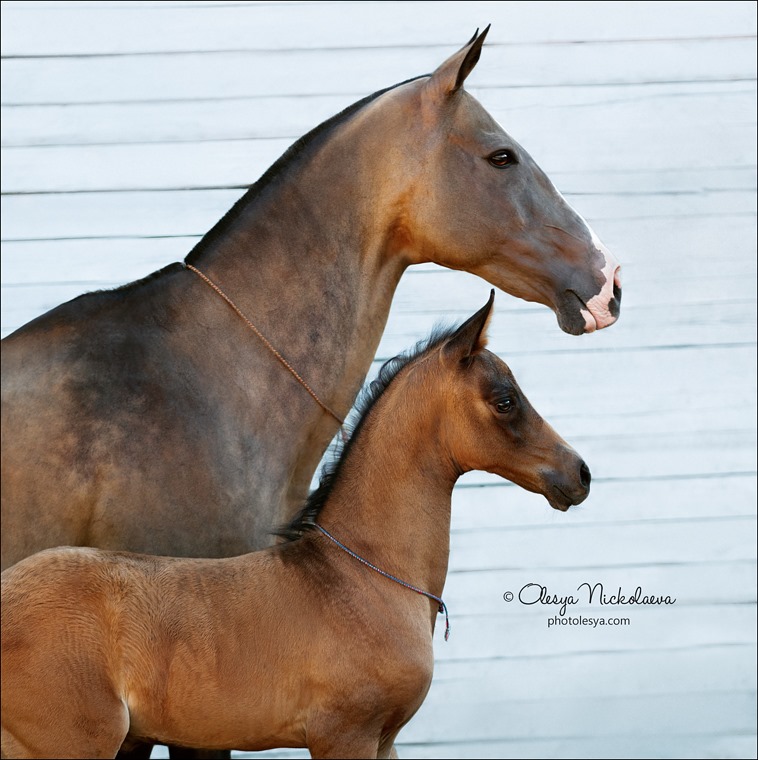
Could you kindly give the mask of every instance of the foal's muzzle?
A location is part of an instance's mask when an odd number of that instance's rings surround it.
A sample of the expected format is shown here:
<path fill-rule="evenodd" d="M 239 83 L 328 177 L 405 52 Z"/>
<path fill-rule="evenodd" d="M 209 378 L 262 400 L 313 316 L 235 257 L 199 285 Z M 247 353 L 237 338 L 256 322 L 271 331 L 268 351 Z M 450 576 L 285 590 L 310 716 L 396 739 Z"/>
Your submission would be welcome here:
<path fill-rule="evenodd" d="M 591 474 L 587 464 L 572 450 L 566 450 L 566 465 L 543 472 L 543 477 L 545 489 L 544 493 L 548 501 L 553 508 L 560 511 L 567 511 L 570 506 L 581 504 L 590 493 Z"/>

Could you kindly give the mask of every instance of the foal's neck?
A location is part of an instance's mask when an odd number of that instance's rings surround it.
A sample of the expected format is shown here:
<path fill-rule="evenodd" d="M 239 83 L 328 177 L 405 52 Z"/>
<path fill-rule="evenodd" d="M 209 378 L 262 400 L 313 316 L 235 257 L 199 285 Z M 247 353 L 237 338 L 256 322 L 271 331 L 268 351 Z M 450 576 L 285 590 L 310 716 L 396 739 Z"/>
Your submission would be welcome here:
<path fill-rule="evenodd" d="M 385 571 L 438 596 L 442 594 L 448 567 L 452 490 L 459 473 L 453 460 L 446 455 L 443 441 L 439 439 L 439 415 L 425 413 L 423 398 L 393 399 L 380 410 L 370 413 L 350 449 L 317 521 L 353 550 Z"/>

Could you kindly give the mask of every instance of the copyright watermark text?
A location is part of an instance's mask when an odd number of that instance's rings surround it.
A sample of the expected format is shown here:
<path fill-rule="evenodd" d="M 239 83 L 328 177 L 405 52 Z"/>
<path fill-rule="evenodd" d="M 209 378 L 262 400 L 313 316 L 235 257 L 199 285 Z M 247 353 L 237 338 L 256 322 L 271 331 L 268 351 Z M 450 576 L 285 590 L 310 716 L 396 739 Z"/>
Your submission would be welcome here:
<path fill-rule="evenodd" d="M 588 626 L 594 628 L 606 626 L 628 626 L 632 621 L 626 617 L 598 617 L 569 615 L 569 608 L 579 604 L 602 607 L 627 606 L 661 606 L 674 605 L 677 600 L 670 595 L 648 593 L 640 586 L 636 586 L 632 592 L 624 591 L 621 586 L 607 590 L 601 582 L 592 583 L 586 582 L 579 585 L 575 592 L 568 594 L 551 592 L 547 585 L 532 582 L 524 585 L 516 592 L 507 591 L 502 595 L 505 602 L 517 601 L 523 606 L 544 605 L 553 607 L 558 613 L 547 619 L 548 628 L 568 626 Z"/>

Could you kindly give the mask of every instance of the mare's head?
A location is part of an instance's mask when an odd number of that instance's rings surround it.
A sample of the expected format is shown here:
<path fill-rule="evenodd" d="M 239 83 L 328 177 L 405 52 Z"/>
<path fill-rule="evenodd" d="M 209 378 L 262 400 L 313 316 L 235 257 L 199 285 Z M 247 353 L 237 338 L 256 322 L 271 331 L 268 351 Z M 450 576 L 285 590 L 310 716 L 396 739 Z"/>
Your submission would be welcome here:
<path fill-rule="evenodd" d="M 523 393 L 507 365 L 486 348 L 486 329 L 491 314 L 494 295 L 493 290 L 488 303 L 451 334 L 443 339 L 424 362 L 425 366 L 415 382 L 428 400 L 421 408 L 420 414 L 432 415 L 438 422 L 439 444 L 460 473 L 477 470 L 494 473 L 530 491 L 543 494 L 552 507 L 561 511 L 580 503 L 588 496 L 591 476 L 586 463 L 537 412 Z"/>
<path fill-rule="evenodd" d="M 381 156 L 401 167 L 404 188 L 395 227 L 405 251 L 413 263 L 429 261 L 482 276 L 492 284 L 520 298 L 545 304 L 555 312 L 562 330 L 577 335 L 609 326 L 618 319 L 621 295 L 619 264 L 584 220 L 567 202 L 532 158 L 462 86 L 478 60 L 487 29 L 444 62 L 430 76 L 418 78 L 388 91 L 366 108 L 382 120 L 384 139 L 391 142 Z"/>

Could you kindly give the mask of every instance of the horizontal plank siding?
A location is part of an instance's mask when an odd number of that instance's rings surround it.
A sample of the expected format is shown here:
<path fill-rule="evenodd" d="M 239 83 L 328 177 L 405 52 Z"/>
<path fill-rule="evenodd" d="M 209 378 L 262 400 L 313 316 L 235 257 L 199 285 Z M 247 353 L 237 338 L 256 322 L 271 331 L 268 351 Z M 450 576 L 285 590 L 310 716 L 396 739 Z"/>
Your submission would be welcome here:
<path fill-rule="evenodd" d="M 86 145 L 271 139 L 276 136 L 294 139 L 354 101 L 359 94 L 290 96 L 276 94 L 254 98 L 109 103 L 54 105 L 2 104 L 3 146 Z M 714 83 L 701 82 L 594 87 L 584 86 L 563 87 L 469 89 L 480 98 L 486 99 L 488 110 L 531 149 L 536 141 L 546 150 L 570 141 L 580 150 L 585 141 L 578 139 L 588 129 L 599 131 L 608 125 L 631 132 L 644 126 L 634 122 L 643 107 L 655 113 L 658 130 L 690 130 L 693 120 L 708 125 L 750 123 L 754 89 L 752 82 L 730 81 Z M 551 134 L 540 134 L 546 114 L 562 128 Z M 720 151 L 700 158 L 722 160 Z M 595 160 L 585 170 L 598 167 Z"/>
<path fill-rule="evenodd" d="M 421 2 L 410 7 L 404 2 L 287 3 L 253 2 L 193 3 L 180 1 L 174 3 L 6 2 L 2 35 L 3 55 L 18 57 L 145 53 L 168 53 L 250 49 L 254 50 L 372 48 L 383 45 L 397 47 L 460 46 L 475 28 L 491 21 L 499 26 L 497 41 L 502 44 L 581 42 L 634 39 L 664 39 L 673 41 L 691 38 L 742 37 L 756 34 L 755 14 L 751 2 L 728 2 L 718 11 L 707 3 L 637 2 L 598 12 L 595 2 L 577 2 L 569 6 L 553 1 L 542 14 L 528 4 L 500 7 L 490 2 L 438 2 L 433 11 Z M 59 34 L 63 23 L 67 34 Z"/>
<path fill-rule="evenodd" d="M 454 492 L 450 568 L 445 594 L 453 630 L 447 643 L 435 632 L 436 675 L 425 704 L 399 737 L 399 753 L 406 758 L 739 758 L 756 756 L 756 165 L 756 6 L 752 2 L 508 3 L 468 2 L 88 2 L 2 3 L 1 335 L 80 293 L 127 283 L 182 257 L 296 137 L 369 92 L 431 70 L 481 26 L 493 22 L 487 45 L 466 86 L 542 166 L 623 263 L 624 298 L 621 320 L 612 329 L 578 339 L 561 333 L 548 309 L 498 293 L 490 346 L 507 360 L 536 409 L 585 457 L 593 472 L 592 494 L 584 505 L 559 515 L 541 498 L 485 473 L 465 474 Z M 463 320 L 485 301 L 490 286 L 471 275 L 426 265 L 410 268 L 400 283 L 371 373 L 442 320 Z M 583 583 L 674 598 L 674 604 L 597 606 L 580 595 Z M 558 605 L 505 601 L 530 583 L 545 585 L 551 594 L 579 596 L 562 617 Z M 273 750 L 234 757 L 307 758 L 303 750 Z M 606 625 L 547 623 L 554 617 L 602 618 Z"/>

